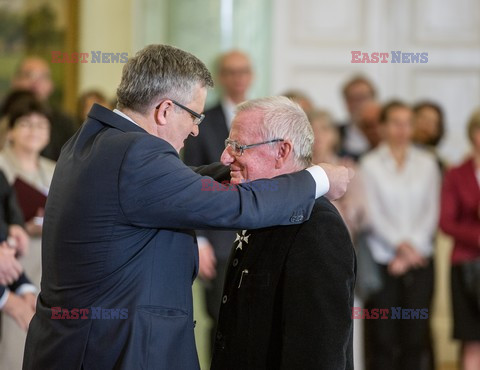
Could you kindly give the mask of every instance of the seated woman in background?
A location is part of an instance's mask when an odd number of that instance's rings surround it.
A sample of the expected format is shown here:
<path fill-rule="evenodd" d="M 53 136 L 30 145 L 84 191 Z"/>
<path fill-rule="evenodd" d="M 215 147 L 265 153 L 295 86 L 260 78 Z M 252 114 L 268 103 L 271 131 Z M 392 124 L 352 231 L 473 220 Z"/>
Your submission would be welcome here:
<path fill-rule="evenodd" d="M 19 99 L 10 103 L 6 116 L 8 127 L 6 142 L 4 147 L 0 152 L 0 167 L 9 182 L 15 189 L 18 202 L 22 210 L 25 221 L 25 228 L 30 236 L 30 246 L 29 254 L 21 258 L 20 261 L 33 284 L 39 288 L 41 275 L 41 241 L 43 214 L 43 210 L 53 175 L 55 163 L 48 159 L 41 157 L 40 153 L 48 144 L 50 136 L 49 110 L 32 95 L 27 96 L 23 95 Z M 21 368 L 23 356 L 23 350 L 26 334 L 8 317 L 2 316 L 2 339 L 0 343 L 0 369 L 14 369 Z"/>
<path fill-rule="evenodd" d="M 442 188 L 440 226 L 443 231 L 454 238 L 454 246 L 451 257 L 451 286 L 454 326 L 453 337 L 462 341 L 462 369 L 469 370 L 475 370 L 480 369 L 480 110 L 473 114 L 468 125 L 468 136 L 473 148 L 473 152 L 466 161 L 457 167 L 451 169 L 445 174 L 444 183 Z"/>
<path fill-rule="evenodd" d="M 434 277 L 432 256 L 438 219 L 440 175 L 435 158 L 428 152 L 412 145 L 412 111 L 405 103 L 394 101 L 383 107 L 380 117 L 383 142 L 377 147 L 363 157 L 360 163 L 360 171 L 364 182 L 371 228 L 367 241 L 381 276 L 383 286 L 377 293 L 373 294 L 367 303 L 367 308 L 386 309 L 390 311 L 387 320 L 365 320 L 370 355 L 368 369 L 422 369 L 421 365 L 428 354 L 429 334 L 429 323 L 428 318 L 399 320 L 392 319 L 392 307 L 409 310 L 421 310 L 429 312 L 433 290 Z"/>

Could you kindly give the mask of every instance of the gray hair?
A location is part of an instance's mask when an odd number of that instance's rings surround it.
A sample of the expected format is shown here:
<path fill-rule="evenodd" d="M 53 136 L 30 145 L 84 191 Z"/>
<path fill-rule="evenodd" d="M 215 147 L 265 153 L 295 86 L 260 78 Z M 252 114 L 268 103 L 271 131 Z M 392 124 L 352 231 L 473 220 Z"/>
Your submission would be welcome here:
<path fill-rule="evenodd" d="M 185 104 L 189 103 L 193 98 L 194 89 L 198 84 L 202 87 L 213 87 L 213 82 L 211 74 L 203 63 L 193 55 L 180 49 L 166 45 L 149 45 L 137 53 L 135 57 L 129 58 L 123 69 L 121 81 L 117 90 L 118 108 L 127 108 L 145 114 L 159 100 L 163 98 L 173 99 Z"/>
<path fill-rule="evenodd" d="M 299 105 L 291 100 L 283 96 L 274 96 L 247 101 L 237 106 L 237 113 L 247 111 L 261 111 L 263 114 L 263 121 L 259 129 L 262 136 L 265 141 L 276 139 L 288 139 L 292 142 L 293 148 L 294 158 L 297 164 L 302 168 L 309 166 L 312 160 L 312 149 L 314 138 L 313 130 L 305 113 Z"/>

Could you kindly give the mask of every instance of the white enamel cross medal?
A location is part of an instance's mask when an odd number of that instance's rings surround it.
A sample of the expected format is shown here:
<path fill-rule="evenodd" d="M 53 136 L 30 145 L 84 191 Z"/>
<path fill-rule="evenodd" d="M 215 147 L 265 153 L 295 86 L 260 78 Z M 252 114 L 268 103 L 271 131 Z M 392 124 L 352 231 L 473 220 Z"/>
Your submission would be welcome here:
<path fill-rule="evenodd" d="M 246 234 L 247 230 L 243 230 L 240 235 L 239 233 L 236 234 L 236 238 L 234 242 L 237 242 L 238 240 L 238 245 L 236 246 L 236 250 L 238 249 L 242 250 L 243 243 L 248 244 L 248 240 L 251 234 L 247 235 Z"/>

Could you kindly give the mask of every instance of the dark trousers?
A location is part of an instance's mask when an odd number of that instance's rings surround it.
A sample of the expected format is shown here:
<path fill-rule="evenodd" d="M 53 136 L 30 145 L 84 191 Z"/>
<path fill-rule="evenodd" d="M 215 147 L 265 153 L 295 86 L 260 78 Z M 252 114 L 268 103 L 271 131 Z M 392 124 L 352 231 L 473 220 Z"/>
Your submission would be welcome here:
<path fill-rule="evenodd" d="M 428 309 L 429 318 L 431 314 L 430 308 L 433 293 L 434 277 L 434 271 L 432 261 L 424 268 L 412 270 L 399 277 L 390 276 L 387 271 L 387 266 L 380 265 L 384 283 L 382 290 L 372 296 L 366 304 L 366 309 L 381 308 L 389 309 L 388 319 L 383 320 L 379 319 L 365 320 L 367 370 L 396 370 L 417 370 L 430 368 L 432 360 L 429 319 L 392 319 L 392 307 L 400 307 L 404 309 Z"/>
<path fill-rule="evenodd" d="M 225 275 L 227 267 L 228 260 L 217 259 L 216 270 L 216 277 L 213 279 L 205 283 L 205 297 L 207 314 L 211 318 L 212 322 L 212 326 L 210 330 L 210 347 L 209 345 L 210 353 L 210 359 L 213 352 L 214 346 L 220 307 L 223 291 Z"/>

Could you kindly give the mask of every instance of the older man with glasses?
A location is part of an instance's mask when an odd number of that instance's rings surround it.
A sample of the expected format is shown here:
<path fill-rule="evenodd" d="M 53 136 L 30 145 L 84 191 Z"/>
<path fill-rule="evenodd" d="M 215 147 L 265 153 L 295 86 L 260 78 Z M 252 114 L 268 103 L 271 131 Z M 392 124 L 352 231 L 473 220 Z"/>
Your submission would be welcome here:
<path fill-rule="evenodd" d="M 212 364 L 212 370 L 259 369 L 353 369 L 352 347 L 353 327 L 351 314 L 356 268 L 355 254 L 346 226 L 336 209 L 324 196 L 316 200 L 310 219 L 302 224 L 286 225 L 239 232 L 232 248 L 225 281 Z M 284 97 L 272 97 L 249 101 L 239 105 L 221 161 L 230 167 L 231 182 L 237 184 L 284 175 L 302 170 L 311 165 L 313 134 L 309 121 L 300 106 Z M 277 192 L 275 187 L 269 191 Z"/>
<path fill-rule="evenodd" d="M 30 325 L 26 342 L 23 369 L 199 369 L 195 345 L 191 284 L 197 273 L 198 250 L 193 229 L 218 228 L 251 228 L 300 223 L 308 218 L 316 197 L 324 193 L 321 189 L 323 172 L 318 166 L 276 179 L 279 191 L 275 193 L 264 193 L 238 186 L 238 192 L 202 192 L 202 174 L 217 174 L 219 180 L 227 172 L 217 165 L 194 171 L 181 162 L 178 154 L 189 135 L 197 136 L 208 88 L 213 84 L 211 76 L 203 63 L 191 54 L 167 45 L 149 45 L 126 62 L 117 92 L 118 104 L 114 111 L 95 104 L 82 127 L 63 148 L 54 175 L 45 211 L 43 235 L 43 277 L 36 313 Z M 330 192 L 341 194 L 349 180 L 345 169 L 339 169 L 343 181 L 330 181 Z"/>

